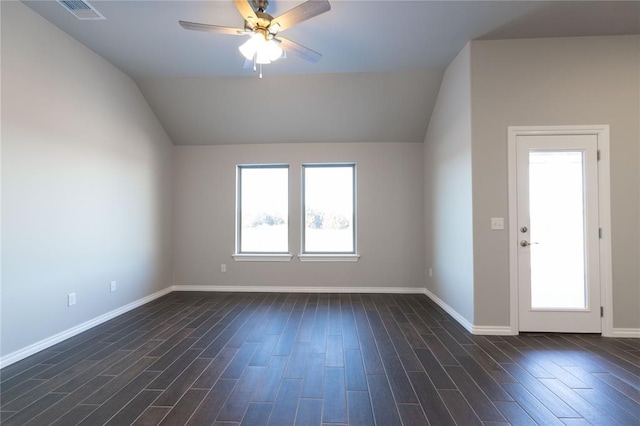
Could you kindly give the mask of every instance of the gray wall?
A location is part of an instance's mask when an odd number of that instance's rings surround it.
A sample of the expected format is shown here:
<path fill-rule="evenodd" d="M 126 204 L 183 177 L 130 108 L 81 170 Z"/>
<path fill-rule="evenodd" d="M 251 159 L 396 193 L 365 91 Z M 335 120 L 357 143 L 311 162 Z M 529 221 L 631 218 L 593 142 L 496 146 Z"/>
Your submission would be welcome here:
<path fill-rule="evenodd" d="M 470 322 L 474 323 L 473 236 L 471 159 L 471 102 L 470 49 L 468 44 L 446 70 L 440 89 L 425 139 L 424 153 L 426 257 L 425 267 L 433 269 L 433 278 L 426 272 L 427 288 Z"/>
<path fill-rule="evenodd" d="M 248 77 L 186 78 L 175 77 L 157 78 L 137 78 L 136 82 L 176 145 L 212 144 L 329 142 L 334 143 L 357 142 L 422 142 L 442 75 L 442 69 L 378 73 L 349 73 L 289 75 L 269 75 L 267 67 L 264 79 Z"/>
<path fill-rule="evenodd" d="M 171 284 L 171 143 L 132 80 L 120 71 L 18 2 L 2 2 L 2 306 L 2 355 L 6 355 L 165 288 Z M 67 295 L 71 292 L 77 292 L 77 305 L 67 308 Z M 110 294 L 109 282 L 117 279 L 118 291 Z"/>
<path fill-rule="evenodd" d="M 611 132 L 611 171 L 613 284 L 614 328 L 640 328 L 640 276 L 639 272 L 640 164 L 640 36 L 622 37 L 594 37 L 497 41 L 475 41 L 471 43 L 473 160 L 473 184 L 475 319 L 476 325 L 509 325 L 508 233 L 489 230 L 490 218 L 497 216 L 507 217 L 507 125 L 556 125 L 609 124 Z"/>
<path fill-rule="evenodd" d="M 174 285 L 187 285 L 310 287 L 371 287 L 424 288 L 424 248 L 422 143 L 380 143 L 324 144 L 300 144 L 191 146 L 176 146 L 174 152 Z M 235 189 L 236 163 L 290 163 L 290 245 L 292 254 L 298 255 L 300 246 L 300 167 L 302 162 L 330 162 L 353 161 L 357 163 L 358 183 L 358 250 L 361 257 L 358 262 L 301 262 L 295 257 L 289 262 L 237 262 L 233 260 L 235 224 Z M 227 273 L 220 273 L 221 263 L 227 264 Z"/>

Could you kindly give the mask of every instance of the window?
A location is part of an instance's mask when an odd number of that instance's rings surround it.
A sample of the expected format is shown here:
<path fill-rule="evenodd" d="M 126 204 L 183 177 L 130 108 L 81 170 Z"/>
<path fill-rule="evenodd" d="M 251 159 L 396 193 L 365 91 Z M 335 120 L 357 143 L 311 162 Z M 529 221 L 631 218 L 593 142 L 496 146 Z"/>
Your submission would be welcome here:
<path fill-rule="evenodd" d="M 302 197 L 304 218 L 302 238 L 302 254 L 335 255 L 356 255 L 356 168 L 354 163 L 337 163 L 335 164 L 303 164 L 302 169 L 303 193 Z"/>
<path fill-rule="evenodd" d="M 249 254 L 288 254 L 288 195 L 289 165 L 275 164 L 271 165 L 237 165 L 237 208 L 236 231 L 236 255 Z"/>

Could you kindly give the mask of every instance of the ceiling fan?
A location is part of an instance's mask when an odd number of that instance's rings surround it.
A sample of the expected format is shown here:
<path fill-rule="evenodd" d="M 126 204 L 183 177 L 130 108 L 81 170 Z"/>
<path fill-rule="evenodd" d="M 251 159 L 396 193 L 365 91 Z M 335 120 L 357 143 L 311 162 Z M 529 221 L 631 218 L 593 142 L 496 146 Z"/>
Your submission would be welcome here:
<path fill-rule="evenodd" d="M 293 54 L 311 63 L 315 63 L 321 59 L 321 54 L 286 38 L 280 37 L 278 33 L 332 9 L 328 0 L 309 0 L 275 18 L 266 13 L 269 0 L 233 0 L 236 7 L 244 19 L 244 28 L 237 28 L 182 21 L 178 22 L 184 29 L 231 35 L 247 35 L 251 38 L 238 48 L 246 59 L 245 67 L 253 65 L 254 72 L 260 66 L 260 78 L 262 78 L 262 65 L 270 63 L 288 54 Z"/>

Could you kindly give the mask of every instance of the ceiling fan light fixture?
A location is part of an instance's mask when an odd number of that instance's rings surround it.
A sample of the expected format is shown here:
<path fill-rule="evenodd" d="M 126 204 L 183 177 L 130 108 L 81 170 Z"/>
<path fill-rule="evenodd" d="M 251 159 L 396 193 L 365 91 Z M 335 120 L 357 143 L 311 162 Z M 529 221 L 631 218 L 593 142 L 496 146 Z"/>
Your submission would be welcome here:
<path fill-rule="evenodd" d="M 273 39 L 267 40 L 266 35 L 261 32 L 255 32 L 246 42 L 239 46 L 239 50 L 247 60 L 255 60 L 256 63 L 261 64 L 268 64 L 278 59 L 283 56 L 283 51 L 278 42 Z"/>
<path fill-rule="evenodd" d="M 264 42 L 264 37 L 258 33 L 254 33 L 246 42 L 239 46 L 239 50 L 244 57 L 248 60 L 253 60 L 254 57 L 259 49 L 259 44 Z"/>

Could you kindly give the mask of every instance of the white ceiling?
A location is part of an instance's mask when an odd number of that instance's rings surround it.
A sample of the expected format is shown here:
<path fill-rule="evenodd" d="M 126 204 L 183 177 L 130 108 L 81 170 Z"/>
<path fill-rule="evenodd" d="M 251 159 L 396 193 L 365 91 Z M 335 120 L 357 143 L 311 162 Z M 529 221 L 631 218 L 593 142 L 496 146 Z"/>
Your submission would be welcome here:
<path fill-rule="evenodd" d="M 283 36 L 324 54 L 316 65 L 292 56 L 264 67 L 265 78 L 259 81 L 251 70 L 243 69 L 244 60 L 237 49 L 245 38 L 183 30 L 176 21 L 183 20 L 235 27 L 242 25 L 242 19 L 231 0 L 212 1 L 90 1 L 107 19 L 103 21 L 79 21 L 54 1 L 26 1 L 28 6 L 135 79 L 175 144 L 206 144 L 286 142 L 422 141 L 435 99 L 443 70 L 470 39 L 485 39 L 640 34 L 640 1 L 407 1 L 331 0 L 331 11 L 282 32 Z M 358 111 L 361 121 L 328 123 L 309 133 L 308 117 L 339 117 L 329 112 L 332 98 L 327 95 L 327 87 L 343 87 L 337 99 L 343 112 Z M 276 17 L 303 1 L 272 0 L 267 12 Z M 229 117 L 251 118 L 255 128 L 244 126 L 225 129 Z M 354 87 L 354 73 L 380 73 L 380 77 L 370 76 Z M 393 96 L 386 106 L 370 105 L 397 91 L 405 96 Z M 416 86 L 415 72 L 422 73 L 424 81 Z M 323 103 L 311 103 L 308 99 L 321 99 Z M 409 123 L 406 111 L 413 111 Z M 288 90 L 287 75 L 293 84 Z"/>

